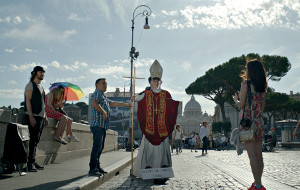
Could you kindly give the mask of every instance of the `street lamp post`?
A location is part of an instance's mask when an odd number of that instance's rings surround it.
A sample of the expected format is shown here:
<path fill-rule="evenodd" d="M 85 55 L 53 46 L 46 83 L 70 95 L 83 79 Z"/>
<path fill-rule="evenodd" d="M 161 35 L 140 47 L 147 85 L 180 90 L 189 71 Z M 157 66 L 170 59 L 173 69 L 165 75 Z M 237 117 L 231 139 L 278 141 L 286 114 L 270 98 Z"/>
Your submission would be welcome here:
<path fill-rule="evenodd" d="M 124 129 L 125 125 L 124 114 L 124 108 L 123 111 L 123 117 L 122 121 L 123 135 L 123 147 L 125 147 L 124 140 L 125 142 L 125 138 L 124 133 L 125 133 Z M 125 96 L 126 98 L 125 93 L 125 87 L 129 85 L 127 83 L 130 81 L 126 81 L 124 84 L 124 103 L 126 103 L 125 99 L 126 101 L 126 99 Z"/>
<path fill-rule="evenodd" d="M 133 16 L 131 21 L 132 23 L 131 29 L 132 29 L 131 48 L 129 54 L 129 55 L 131 59 L 131 67 L 130 86 L 130 96 L 134 96 L 133 91 L 133 85 L 132 81 L 133 77 L 133 61 L 138 58 L 139 54 L 139 52 L 137 52 L 135 47 L 133 46 L 134 38 L 134 30 L 135 18 L 140 15 L 146 17 L 145 20 L 144 30 L 145 29 L 150 29 L 150 27 L 148 24 L 148 18 L 151 14 L 151 8 L 145 5 L 141 5 L 137 7 L 136 7 L 134 11 L 133 12 Z M 130 137 L 127 142 L 131 142 L 126 146 L 126 151 L 133 149 L 132 147 L 133 129 L 133 123 L 130 123 L 132 127 L 130 131 L 131 131 Z M 139 9 L 143 9 L 143 11 L 138 13 L 136 11 Z M 134 110 L 133 108 L 133 112 L 130 114 L 134 114 Z M 131 115 L 132 118 L 133 115 Z"/>
<path fill-rule="evenodd" d="M 150 27 L 148 24 L 148 18 L 151 14 L 151 8 L 145 5 L 141 5 L 137 7 L 136 7 L 133 13 L 132 24 L 132 28 L 131 26 L 132 31 L 131 48 L 129 53 L 131 60 L 131 68 L 130 87 L 130 95 L 133 96 L 133 91 L 132 86 L 133 86 L 132 82 L 133 76 L 133 61 L 139 56 L 139 52 L 136 52 L 136 50 L 134 46 L 133 48 L 134 30 L 134 22 L 135 18 L 139 15 L 145 16 L 145 22 L 144 29 L 150 29 Z M 129 136 L 132 138 L 130 139 L 129 137 L 128 142 L 130 142 L 131 146 L 130 149 L 128 145 L 126 148 L 126 151 L 131 150 L 131 169 L 130 171 L 131 175 L 131 179 L 133 182 L 133 123 L 130 125 L 132 126 L 131 133 Z M 141 8 L 145 9 L 141 12 L 136 14 L 136 10 L 140 8 Z M 134 114 L 134 108 L 132 112 L 131 114 Z M 132 123 L 133 121 L 133 116 L 135 115 L 132 115 Z"/>
<path fill-rule="evenodd" d="M 144 29 L 150 29 L 150 26 L 148 24 L 148 18 L 151 14 L 151 8 L 145 5 L 141 5 L 137 7 L 136 7 L 133 13 L 132 25 L 131 30 L 132 28 L 132 30 L 131 48 L 129 53 L 131 60 L 131 72 L 130 89 L 130 93 L 132 97 L 133 93 L 132 95 L 132 90 L 133 66 L 133 61 L 139 56 L 139 52 L 136 52 L 136 50 L 134 46 L 133 47 L 134 35 L 134 22 L 135 18 L 139 15 L 145 16 L 145 22 Z M 136 14 L 136 10 L 140 8 L 144 8 L 145 9 L 141 12 Z"/>

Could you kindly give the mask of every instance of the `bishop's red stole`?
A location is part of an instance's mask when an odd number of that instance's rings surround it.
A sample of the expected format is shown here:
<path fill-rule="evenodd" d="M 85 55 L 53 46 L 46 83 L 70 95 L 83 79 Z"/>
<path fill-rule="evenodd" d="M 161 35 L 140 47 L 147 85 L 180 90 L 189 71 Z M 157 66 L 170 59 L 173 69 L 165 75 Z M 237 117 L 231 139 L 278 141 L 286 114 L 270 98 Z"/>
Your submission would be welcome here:
<path fill-rule="evenodd" d="M 139 121 L 140 127 L 147 140 L 153 145 L 158 145 L 166 139 L 173 131 L 177 118 L 179 101 L 174 101 L 168 91 L 163 90 L 159 93 L 155 93 L 151 90 L 144 90 L 145 95 L 144 98 L 138 102 L 138 109 L 137 116 Z"/>

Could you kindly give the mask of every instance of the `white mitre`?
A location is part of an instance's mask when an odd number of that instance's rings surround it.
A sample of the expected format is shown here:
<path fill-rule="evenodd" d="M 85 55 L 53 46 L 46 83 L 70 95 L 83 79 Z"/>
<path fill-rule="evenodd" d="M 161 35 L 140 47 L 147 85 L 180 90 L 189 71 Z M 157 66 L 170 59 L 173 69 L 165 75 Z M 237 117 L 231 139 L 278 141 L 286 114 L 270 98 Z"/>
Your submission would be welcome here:
<path fill-rule="evenodd" d="M 152 65 L 151 65 L 150 69 L 150 73 L 152 80 L 153 78 L 157 78 L 161 79 L 162 77 L 163 69 L 160 64 L 156 59 Z"/>

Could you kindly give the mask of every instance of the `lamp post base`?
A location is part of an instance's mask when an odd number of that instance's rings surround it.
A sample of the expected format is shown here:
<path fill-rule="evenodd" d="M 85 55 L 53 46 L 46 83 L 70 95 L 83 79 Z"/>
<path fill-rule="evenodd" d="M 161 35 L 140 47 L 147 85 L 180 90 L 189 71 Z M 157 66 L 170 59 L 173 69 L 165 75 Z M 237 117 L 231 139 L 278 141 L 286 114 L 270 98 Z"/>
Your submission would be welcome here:
<path fill-rule="evenodd" d="M 132 151 L 131 147 L 131 143 L 128 143 L 126 147 L 126 151 L 131 151 L 129 152 L 134 151 L 134 147 Z"/>

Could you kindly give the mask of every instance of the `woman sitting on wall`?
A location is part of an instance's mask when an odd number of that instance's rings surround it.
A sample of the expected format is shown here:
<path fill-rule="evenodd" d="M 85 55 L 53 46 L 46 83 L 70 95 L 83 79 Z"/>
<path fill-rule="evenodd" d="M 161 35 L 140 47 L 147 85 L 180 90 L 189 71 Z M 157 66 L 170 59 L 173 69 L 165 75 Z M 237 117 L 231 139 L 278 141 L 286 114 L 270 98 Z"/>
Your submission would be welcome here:
<path fill-rule="evenodd" d="M 57 129 L 55 133 L 54 140 L 55 140 L 65 145 L 67 144 L 67 140 L 69 143 L 70 141 L 79 142 L 79 140 L 74 136 L 72 132 L 71 127 L 73 120 L 69 117 L 66 114 L 62 109 L 64 105 L 65 101 L 64 99 L 65 95 L 65 91 L 63 86 L 58 86 L 58 87 L 51 90 L 46 96 L 46 107 L 45 109 L 48 117 L 55 119 L 59 121 Z M 66 139 L 65 141 L 62 137 L 64 133 L 65 127 L 67 127 L 66 132 Z"/>

